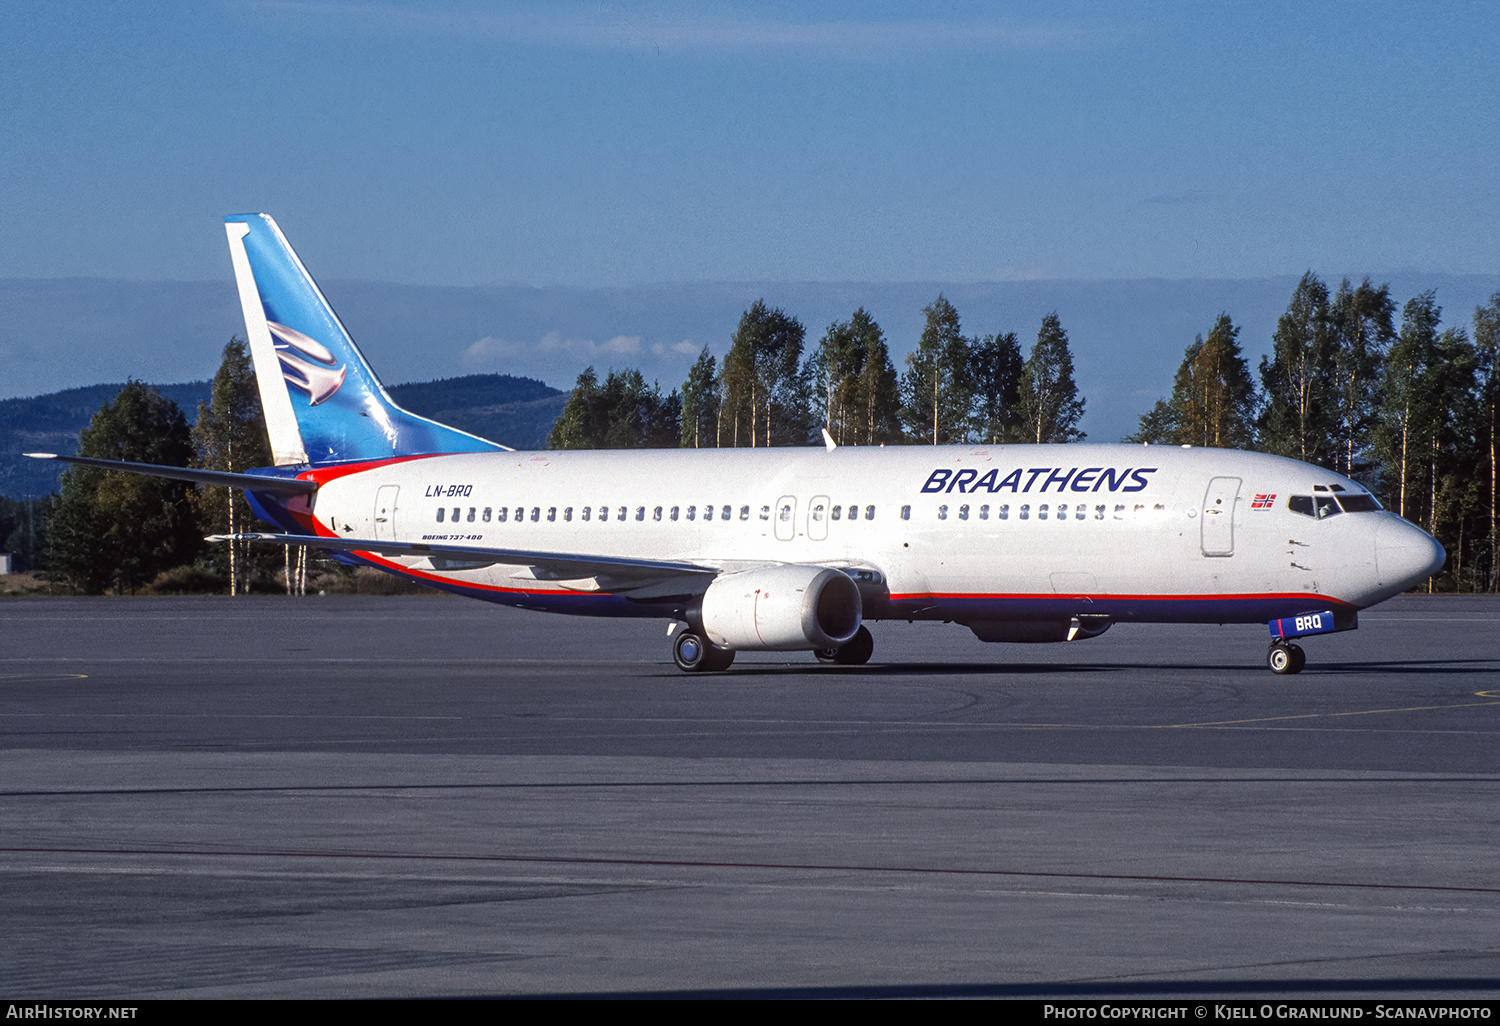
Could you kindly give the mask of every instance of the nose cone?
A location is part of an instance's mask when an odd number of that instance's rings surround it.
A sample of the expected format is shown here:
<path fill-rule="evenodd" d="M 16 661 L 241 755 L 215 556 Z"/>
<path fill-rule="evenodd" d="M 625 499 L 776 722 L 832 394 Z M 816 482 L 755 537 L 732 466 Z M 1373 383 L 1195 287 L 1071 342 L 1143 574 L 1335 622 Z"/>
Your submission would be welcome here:
<path fill-rule="evenodd" d="M 1391 515 L 1382 523 L 1377 532 L 1375 542 L 1377 571 L 1384 586 L 1398 590 L 1404 590 L 1439 571 L 1445 563 L 1446 554 L 1442 546 L 1422 529 Z"/>

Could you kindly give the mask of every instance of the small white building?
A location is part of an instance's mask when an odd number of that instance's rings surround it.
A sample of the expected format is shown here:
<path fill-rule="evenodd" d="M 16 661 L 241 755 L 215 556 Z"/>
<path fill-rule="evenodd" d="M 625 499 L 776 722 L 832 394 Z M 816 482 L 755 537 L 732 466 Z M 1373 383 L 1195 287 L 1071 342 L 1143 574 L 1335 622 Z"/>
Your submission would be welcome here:
<path fill-rule="evenodd" d="M 5 553 L 0 553 L 0 575 L 5 575 L 14 572 L 14 558 L 13 554 Z"/>

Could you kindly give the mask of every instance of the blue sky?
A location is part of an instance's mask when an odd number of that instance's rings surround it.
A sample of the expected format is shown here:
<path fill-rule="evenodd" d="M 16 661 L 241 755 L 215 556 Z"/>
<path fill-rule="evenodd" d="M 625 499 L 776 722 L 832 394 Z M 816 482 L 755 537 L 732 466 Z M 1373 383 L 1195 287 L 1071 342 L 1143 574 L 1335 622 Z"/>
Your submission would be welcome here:
<path fill-rule="evenodd" d="M 774 280 L 968 282 L 1025 278 L 1227 278 L 1283 274 L 1496 273 L 1500 256 L 1500 5 L 1425 3 L 530 4 L 290 2 L 0 3 L 0 277 L 228 280 L 221 216 L 256 209 L 272 213 L 319 278 L 461 285 L 501 282 L 593 286 L 667 282 Z"/>

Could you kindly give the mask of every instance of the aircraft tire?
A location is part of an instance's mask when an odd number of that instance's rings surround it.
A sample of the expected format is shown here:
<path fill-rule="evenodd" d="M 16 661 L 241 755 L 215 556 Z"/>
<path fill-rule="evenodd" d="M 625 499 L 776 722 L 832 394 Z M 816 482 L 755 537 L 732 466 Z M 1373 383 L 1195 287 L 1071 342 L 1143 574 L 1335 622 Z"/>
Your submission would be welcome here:
<path fill-rule="evenodd" d="M 672 652 L 673 660 L 680 669 L 686 672 L 698 672 L 706 669 L 704 663 L 711 646 L 699 635 L 689 630 L 684 630 L 676 635 L 672 643 Z"/>
<path fill-rule="evenodd" d="M 735 653 L 731 650 L 718 648 L 710 644 L 701 635 L 691 630 L 684 630 L 673 639 L 672 652 L 674 661 L 679 668 L 686 672 L 707 672 L 726 670 L 733 662 Z"/>
<path fill-rule="evenodd" d="M 867 663 L 873 651 L 873 639 L 868 629 L 861 625 L 854 636 L 843 645 L 838 647 L 815 650 L 814 655 L 820 663 L 831 665 L 862 665 Z"/>
<path fill-rule="evenodd" d="M 838 649 L 834 659 L 835 663 L 842 665 L 863 665 L 867 663 L 873 652 L 873 638 L 867 628 L 861 625 L 852 639 Z"/>
<path fill-rule="evenodd" d="M 1267 658 L 1268 665 L 1272 672 L 1281 675 L 1287 675 L 1299 673 L 1305 666 L 1306 660 L 1305 652 L 1298 645 L 1279 643 L 1271 646 L 1268 651 Z"/>
<path fill-rule="evenodd" d="M 733 664 L 736 654 L 734 650 L 715 647 L 710 645 L 704 659 L 703 670 L 714 672 L 726 670 Z"/>

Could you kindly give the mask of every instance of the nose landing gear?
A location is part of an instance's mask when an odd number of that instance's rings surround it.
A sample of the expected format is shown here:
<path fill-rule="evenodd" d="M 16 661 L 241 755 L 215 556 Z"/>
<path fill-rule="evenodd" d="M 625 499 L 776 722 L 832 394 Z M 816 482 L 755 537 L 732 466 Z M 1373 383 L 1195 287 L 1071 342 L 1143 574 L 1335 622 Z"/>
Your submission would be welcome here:
<path fill-rule="evenodd" d="M 1306 666 L 1306 656 L 1304 650 L 1298 645 L 1283 641 L 1276 641 L 1271 644 L 1267 654 L 1267 663 L 1272 672 L 1280 675 L 1297 674 Z"/>

